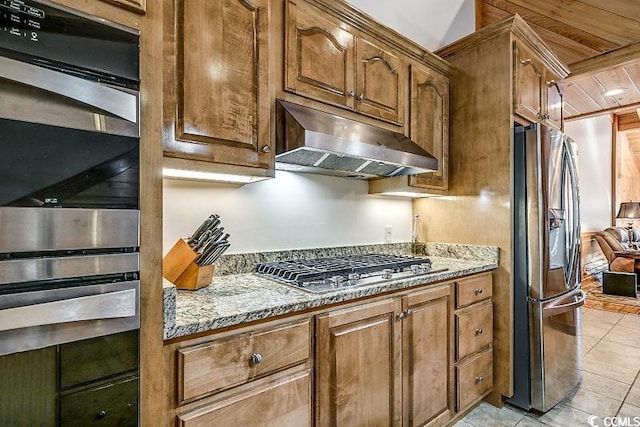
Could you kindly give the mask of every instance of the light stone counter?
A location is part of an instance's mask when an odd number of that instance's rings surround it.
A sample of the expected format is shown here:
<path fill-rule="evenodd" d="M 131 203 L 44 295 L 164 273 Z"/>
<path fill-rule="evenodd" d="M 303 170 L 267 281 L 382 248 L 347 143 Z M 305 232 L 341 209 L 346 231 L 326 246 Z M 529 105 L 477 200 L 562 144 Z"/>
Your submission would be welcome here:
<path fill-rule="evenodd" d="M 445 280 L 494 269 L 498 267 L 498 247 L 436 244 L 433 248 L 427 244 L 426 252 L 432 262 L 432 270 L 448 269 L 441 272 L 416 277 L 400 279 L 385 283 L 345 288 L 324 294 L 316 295 L 245 271 L 250 266 L 255 266 L 256 259 L 260 262 L 291 257 L 287 254 L 280 258 L 282 252 L 273 252 L 260 255 L 252 254 L 226 255 L 226 271 L 233 274 L 215 276 L 212 285 L 196 291 L 178 290 L 166 280 L 164 284 L 165 317 L 164 336 L 166 340 L 227 327 L 280 315 L 293 313 L 360 298 Z M 315 258 L 340 254 L 365 253 L 374 251 L 399 254 L 408 254 L 409 244 L 395 244 L 358 247 L 295 251 L 297 257 Z M 442 257 L 454 254 L 460 258 Z"/>

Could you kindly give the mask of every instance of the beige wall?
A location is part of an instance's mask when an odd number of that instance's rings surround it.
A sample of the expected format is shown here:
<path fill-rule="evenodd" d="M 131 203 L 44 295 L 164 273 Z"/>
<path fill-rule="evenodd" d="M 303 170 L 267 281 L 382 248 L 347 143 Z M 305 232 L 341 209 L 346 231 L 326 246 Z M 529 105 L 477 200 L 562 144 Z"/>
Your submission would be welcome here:
<path fill-rule="evenodd" d="M 581 232 L 599 231 L 611 225 L 612 177 L 611 157 L 612 153 L 612 120 L 610 114 L 591 118 L 569 122 L 565 123 L 565 132 L 575 143 L 577 162 L 580 199 Z"/>

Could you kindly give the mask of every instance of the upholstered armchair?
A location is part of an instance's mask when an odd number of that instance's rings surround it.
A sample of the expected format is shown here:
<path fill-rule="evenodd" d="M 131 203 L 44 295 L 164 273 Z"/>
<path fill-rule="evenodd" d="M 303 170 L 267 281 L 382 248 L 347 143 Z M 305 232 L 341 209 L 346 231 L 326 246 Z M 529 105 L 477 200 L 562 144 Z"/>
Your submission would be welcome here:
<path fill-rule="evenodd" d="M 616 272 L 625 272 L 634 273 L 634 259 L 616 256 L 614 252 L 627 250 L 633 245 L 640 241 L 640 232 L 636 229 L 632 229 L 630 233 L 628 229 L 621 227 L 609 227 L 603 231 L 595 233 L 595 238 L 608 261 L 609 267 L 609 271 Z"/>

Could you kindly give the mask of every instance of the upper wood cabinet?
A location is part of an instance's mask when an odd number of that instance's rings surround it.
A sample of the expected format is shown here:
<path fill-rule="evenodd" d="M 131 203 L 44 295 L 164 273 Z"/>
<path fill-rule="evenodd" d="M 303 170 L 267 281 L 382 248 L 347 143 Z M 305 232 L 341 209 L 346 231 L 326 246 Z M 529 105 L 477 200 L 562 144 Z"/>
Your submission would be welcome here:
<path fill-rule="evenodd" d="M 538 55 L 518 41 L 513 41 L 514 67 L 514 113 L 532 123 L 542 122 L 562 130 L 563 126 L 563 90 L 560 84 L 560 77 L 547 68 Z"/>
<path fill-rule="evenodd" d="M 355 95 L 354 89 L 354 43 L 352 34 L 340 28 L 340 22 L 331 16 L 320 11 L 304 2 L 288 1 L 286 5 L 286 48 L 285 85 L 287 90 L 311 98 L 342 107 L 353 108 Z"/>
<path fill-rule="evenodd" d="M 564 116 L 564 87 L 560 82 L 560 78 L 549 71 L 545 71 L 546 101 L 546 109 L 547 113 L 545 118 L 549 124 L 560 130 L 563 130 Z"/>
<path fill-rule="evenodd" d="M 406 68 L 398 57 L 383 48 L 379 43 L 377 45 L 360 37 L 356 37 L 356 110 L 361 113 L 400 125 L 404 123 L 404 114 L 406 99 L 406 86 L 407 75 Z"/>
<path fill-rule="evenodd" d="M 524 46 L 514 42 L 514 113 L 532 122 L 539 122 L 542 118 L 543 95 L 544 75 L 544 68 L 532 51 Z"/>
<path fill-rule="evenodd" d="M 411 176 L 408 181 L 410 186 L 429 189 L 448 190 L 449 136 L 449 80 L 441 74 L 420 65 L 411 64 L 410 102 L 411 121 L 410 130 L 410 138 L 419 144 L 438 160 L 438 169 L 434 172 Z"/>
<path fill-rule="evenodd" d="M 271 99 L 269 95 L 269 21 L 270 17 L 269 0 L 222 0 L 218 1 L 196 0 L 165 1 L 165 91 L 165 127 L 164 144 L 165 156 L 219 164 L 266 168 L 273 168 L 274 155 L 271 138 Z"/>
<path fill-rule="evenodd" d="M 363 36 L 335 17 L 301 0 L 290 0 L 286 3 L 285 54 L 285 90 L 309 98 L 355 111 L 368 116 L 402 126 L 404 122 L 407 72 L 402 60 L 381 42 Z"/>

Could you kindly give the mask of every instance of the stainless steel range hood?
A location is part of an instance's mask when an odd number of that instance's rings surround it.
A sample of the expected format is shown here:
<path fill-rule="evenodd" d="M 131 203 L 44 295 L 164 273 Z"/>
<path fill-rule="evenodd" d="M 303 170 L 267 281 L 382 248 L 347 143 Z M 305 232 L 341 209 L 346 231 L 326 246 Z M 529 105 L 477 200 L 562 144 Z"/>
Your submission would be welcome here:
<path fill-rule="evenodd" d="M 285 101 L 276 100 L 278 121 L 276 161 L 276 169 L 360 178 L 407 175 L 434 171 L 438 166 L 438 161 L 425 150 L 404 135 Z"/>

